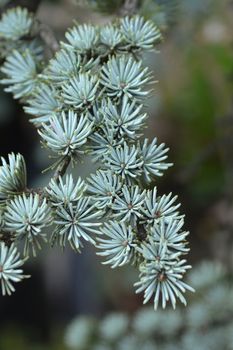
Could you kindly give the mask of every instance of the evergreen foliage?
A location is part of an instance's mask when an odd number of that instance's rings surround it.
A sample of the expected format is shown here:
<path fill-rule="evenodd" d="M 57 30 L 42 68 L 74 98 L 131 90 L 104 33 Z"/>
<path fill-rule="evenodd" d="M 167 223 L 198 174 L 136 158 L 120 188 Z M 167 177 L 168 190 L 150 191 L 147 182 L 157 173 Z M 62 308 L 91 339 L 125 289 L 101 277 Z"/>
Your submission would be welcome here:
<path fill-rule="evenodd" d="M 82 114 L 79 119 L 76 113 L 69 109 L 68 116 L 63 110 L 60 116 L 58 113 L 51 116 L 48 123 L 43 123 L 41 127 L 38 131 L 40 135 L 45 146 L 53 151 L 58 156 L 59 162 L 66 157 L 70 158 L 73 162 L 77 158 L 78 154 L 83 152 L 82 147 L 87 141 L 87 137 L 91 134 L 92 124 L 85 115 Z"/>
<path fill-rule="evenodd" d="M 36 255 L 36 248 L 41 249 L 40 240 L 46 240 L 46 236 L 42 229 L 50 224 L 51 217 L 50 216 L 50 210 L 47 203 L 46 199 L 41 199 L 39 194 L 30 194 L 28 197 L 24 192 L 23 195 L 16 196 L 8 202 L 7 201 L 6 210 L 4 214 L 5 222 L 5 228 L 7 232 L 14 232 L 16 239 L 21 239 L 23 238 L 25 242 L 24 247 L 24 256 L 28 256 L 31 248 L 34 256 Z"/>
<path fill-rule="evenodd" d="M 23 275 L 23 271 L 20 267 L 23 265 L 24 261 L 21 259 L 16 247 L 12 244 L 9 248 L 4 242 L 0 242 L 0 274 L 2 294 L 7 295 L 5 294 L 11 295 L 11 293 L 15 291 L 13 284 L 21 281 L 25 278 L 28 276 Z"/>
<path fill-rule="evenodd" d="M 190 349 L 213 350 L 220 350 L 218 349 L 231 350 L 233 347 L 233 324 L 232 320 L 233 314 L 233 306 L 232 295 L 233 289 L 232 280 L 229 282 L 226 269 L 219 263 L 212 261 L 204 261 L 192 270 L 189 276 L 189 282 L 197 289 L 197 293 L 194 294 L 187 309 L 179 308 L 174 312 L 170 309 L 154 311 L 152 307 L 139 308 L 136 312 L 131 315 L 120 312 L 115 312 L 108 314 L 102 319 L 91 318 L 87 316 L 77 316 L 68 326 L 65 333 L 64 340 L 68 349 L 83 350 L 87 349 L 94 350 L 99 349 L 113 350 L 133 350 L 137 349 L 148 350 L 186 350 Z"/>
<path fill-rule="evenodd" d="M 29 13 L 26 8 L 17 7 L 15 8 L 11 8 L 4 12 L 0 21 L 0 55 L 3 59 L 10 55 L 14 49 L 18 51 L 18 56 L 28 49 L 37 59 L 41 60 L 43 57 L 43 49 L 41 40 L 39 34 L 36 29 L 37 23 L 34 18 L 33 14 Z M 21 64 L 17 67 L 13 65 L 12 68 L 15 68 L 15 71 L 23 70 L 24 63 L 23 65 L 21 61 Z M 4 0 L 0 1 L 0 7 L 5 5 L 10 1 Z M 17 61 L 17 54 L 15 58 Z"/>
<path fill-rule="evenodd" d="M 33 36 L 25 48 L 24 38 L 30 31 L 36 19 L 24 9 L 14 8 L 3 14 L 0 24 L 0 33 L 9 52 L 1 69 L 4 76 L 1 82 L 5 86 L 5 91 L 10 92 L 25 105 L 25 111 L 32 116 L 31 121 L 37 129 L 43 145 L 54 154 L 55 161 L 49 168 L 56 170 L 47 187 L 40 189 L 28 189 L 26 182 L 26 168 L 22 155 L 9 154 L 9 164 L 3 159 L 0 169 L 1 207 L 3 242 L 10 238 L 12 242 L 9 251 L 2 242 L 0 269 L 4 270 L 5 253 L 9 255 L 9 261 L 19 256 L 16 251 L 19 241 L 24 240 L 23 258 L 17 266 L 32 252 L 34 256 L 42 242 L 47 240 L 64 248 L 68 242 L 75 251 L 81 251 L 84 240 L 96 245 L 98 254 L 107 260 L 103 262 L 115 267 L 132 263 L 139 271 L 139 281 L 135 283 L 137 293 L 144 292 L 144 303 L 153 297 L 155 310 L 161 301 L 163 309 L 169 300 L 175 309 L 177 299 L 186 304 L 184 292 L 194 290 L 182 280 L 189 266 L 183 256 L 189 251 L 186 240 L 188 233 L 183 230 L 183 217 L 177 210 L 179 206 L 172 194 L 159 195 L 156 187 L 149 189 L 154 180 L 173 164 L 166 162 L 168 149 L 155 138 L 152 142 L 141 137 L 147 115 L 145 111 L 146 99 L 150 93 L 149 85 L 153 80 L 148 68 L 143 66 L 142 54 L 153 49 L 161 40 L 160 30 L 150 21 L 146 21 L 141 16 L 126 17 L 102 27 L 78 23 L 65 34 L 66 42 L 61 42 L 61 48 L 49 62 L 36 55 L 41 49 L 35 46 L 37 38 Z M 98 165 L 98 170 L 85 180 L 67 175 L 63 178 L 70 163 L 74 167 L 84 154 L 89 154 Z M 7 270 L 10 276 L 0 274 L 3 294 L 14 290 L 8 280 L 17 282 L 21 277 L 16 278 L 13 270 Z M 17 38 L 18 48 L 11 45 Z"/>
<path fill-rule="evenodd" d="M 0 200 L 3 202 L 7 200 L 8 198 L 16 193 L 23 191 L 26 187 L 27 182 L 26 165 L 23 156 L 20 154 L 14 155 L 16 154 L 12 153 L 8 155 L 8 162 L 1 156 L 2 165 L 0 168 Z"/>
<path fill-rule="evenodd" d="M 11 9 L 2 14 L 2 18 L 0 22 L 0 38 L 4 38 L 3 39 L 15 41 L 28 34 L 29 34 L 33 21 L 32 16 L 28 13 L 27 9 L 18 7 L 17 8 Z"/>
<path fill-rule="evenodd" d="M 7 56 L 7 58 L 4 64 L 1 68 L 1 71 L 8 77 L 1 80 L 1 84 L 8 85 L 10 86 L 4 89 L 6 90 L 4 91 L 13 93 L 15 99 L 27 96 L 31 94 L 35 88 L 37 83 L 37 69 L 35 60 L 30 50 L 26 50 L 22 53 L 16 50 L 14 50 L 11 55 Z"/>

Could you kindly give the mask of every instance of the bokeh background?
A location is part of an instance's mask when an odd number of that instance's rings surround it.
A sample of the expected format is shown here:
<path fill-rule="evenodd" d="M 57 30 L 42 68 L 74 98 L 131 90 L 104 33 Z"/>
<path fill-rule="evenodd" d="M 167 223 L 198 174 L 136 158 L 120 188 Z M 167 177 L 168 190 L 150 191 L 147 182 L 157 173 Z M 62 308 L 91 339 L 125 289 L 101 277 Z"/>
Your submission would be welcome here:
<path fill-rule="evenodd" d="M 190 231 L 190 248 L 189 261 L 194 266 L 205 260 L 222 262 L 228 272 L 228 280 L 232 280 L 233 266 L 233 93 L 233 2 L 225 0 L 198 0 L 162 1 L 146 0 L 142 9 L 143 14 L 157 23 L 164 33 L 164 39 L 159 52 L 148 54 L 144 59 L 151 68 L 158 83 L 154 85 L 153 95 L 148 102 L 149 125 L 145 133 L 147 137 L 158 137 L 159 142 L 165 142 L 170 149 L 169 160 L 175 164 L 157 183 L 160 193 L 172 192 L 178 195 L 186 218 L 186 229 Z M 112 311 L 122 311 L 132 315 L 141 306 L 142 298 L 134 294 L 132 285 L 138 277 L 132 268 L 110 269 L 101 264 L 92 247 L 87 245 L 80 256 L 68 249 L 63 253 L 58 249 L 47 248 L 41 252 L 38 259 L 27 264 L 27 273 L 32 274 L 32 278 L 18 285 L 16 293 L 10 297 L 0 297 L 0 350 L 28 350 L 67 349 L 63 341 L 64 329 L 76 315 L 93 315 L 100 318 Z M 0 154 L 5 157 L 11 151 L 23 153 L 28 166 L 29 185 L 34 186 L 44 185 L 48 182 L 50 174 L 41 175 L 41 171 L 50 164 L 45 150 L 41 149 L 36 131 L 28 121 L 28 116 L 24 115 L 22 107 L 0 88 Z M 38 17 L 52 27 L 58 38 L 63 39 L 66 28 L 72 25 L 74 19 L 80 22 L 106 23 L 114 17 L 106 13 L 98 13 L 89 7 L 77 6 L 73 0 L 42 1 L 38 11 Z M 93 165 L 88 162 L 75 167 L 74 173 L 85 177 L 92 169 Z M 233 313 L 228 317 L 229 322 L 233 322 Z"/>

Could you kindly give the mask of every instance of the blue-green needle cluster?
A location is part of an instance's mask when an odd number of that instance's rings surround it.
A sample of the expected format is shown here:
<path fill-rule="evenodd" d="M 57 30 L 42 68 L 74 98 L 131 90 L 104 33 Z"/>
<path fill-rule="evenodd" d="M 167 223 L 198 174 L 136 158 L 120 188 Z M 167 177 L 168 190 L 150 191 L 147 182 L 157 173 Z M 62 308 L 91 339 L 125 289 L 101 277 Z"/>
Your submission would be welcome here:
<path fill-rule="evenodd" d="M 139 272 L 139 281 L 135 283 L 137 293 L 144 292 L 144 304 L 153 297 L 155 310 L 161 302 L 164 309 L 169 301 L 175 309 L 177 299 L 186 304 L 184 293 L 193 289 L 182 280 L 189 267 L 184 257 L 189 251 L 186 240 L 188 233 L 183 228 L 184 220 L 178 209 L 177 197 L 170 194 L 160 195 L 156 187 L 149 189 L 156 177 L 161 176 L 172 164 L 167 162 L 168 148 L 155 137 L 152 141 L 143 138 L 143 130 L 148 116 L 145 109 L 146 101 L 151 91 L 152 76 L 148 68 L 143 66 L 142 53 L 153 49 L 161 40 L 160 30 L 152 23 L 139 16 L 121 18 L 112 23 L 101 27 L 88 24 L 76 25 L 65 33 L 65 41 L 60 43 L 60 48 L 50 61 L 39 59 L 38 50 L 30 49 L 30 39 L 26 50 L 23 37 L 30 34 L 34 19 L 25 9 L 16 8 L 7 11 L 0 21 L 0 39 L 12 46 L 11 52 L 7 54 L 1 70 L 4 76 L 1 81 L 6 90 L 24 103 L 25 111 L 32 116 L 31 120 L 37 129 L 43 146 L 54 153 L 55 161 L 50 168 L 56 170 L 45 189 L 27 189 L 26 166 L 22 155 L 9 155 L 8 161 L 3 158 L 0 172 L 1 228 L 3 232 L 0 269 L 5 270 L 4 254 L 11 254 L 16 258 L 15 248 L 19 241 L 24 241 L 24 250 L 22 254 L 26 257 L 41 248 L 41 242 L 49 240 L 52 244 L 57 244 L 64 248 L 68 243 L 75 251 L 81 251 L 84 240 L 97 246 L 97 254 L 104 258 L 104 262 L 114 268 L 131 263 Z M 98 170 L 84 181 L 78 176 L 76 180 L 70 175 L 63 176 L 71 163 L 73 167 L 88 154 L 97 164 Z M 13 289 L 4 274 L 0 274 L 3 294 Z M 15 281 L 22 279 L 17 267 L 20 261 L 9 270 L 18 276 Z M 22 42 L 21 48 L 11 44 L 17 40 Z"/>

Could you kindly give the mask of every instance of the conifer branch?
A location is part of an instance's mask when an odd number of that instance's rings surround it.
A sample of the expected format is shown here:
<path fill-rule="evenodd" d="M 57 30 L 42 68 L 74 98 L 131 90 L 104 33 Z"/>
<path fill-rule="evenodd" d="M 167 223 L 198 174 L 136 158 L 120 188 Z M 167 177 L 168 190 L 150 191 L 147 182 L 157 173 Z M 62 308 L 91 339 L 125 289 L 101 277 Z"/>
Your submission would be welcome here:
<path fill-rule="evenodd" d="M 27 10 L 18 7 L 6 11 L 0 21 L 0 39 L 4 43 L 2 57 L 6 58 L 1 70 L 4 76 L 0 82 L 5 86 L 5 90 L 24 103 L 26 112 L 32 115 L 32 122 L 38 130 L 43 146 L 53 152 L 54 163 L 48 169 L 56 169 L 47 187 L 36 189 L 27 189 L 26 164 L 22 155 L 9 154 L 8 159 L 2 158 L 0 169 L 0 227 L 4 233 L 3 238 L 7 243 L 6 234 L 13 240 L 8 248 L 3 241 L 0 246 L 1 284 L 3 294 L 11 294 L 14 288 L 10 280 L 18 282 L 25 278 L 21 270 L 8 269 L 12 258 L 17 266 L 21 266 L 29 255 L 35 255 L 49 239 L 52 245 L 57 244 L 63 249 L 67 244 L 79 253 L 85 241 L 95 245 L 104 262 L 114 268 L 131 263 L 139 272 L 139 281 L 135 283 L 137 293 L 144 292 L 144 304 L 153 298 L 155 310 L 160 303 L 164 309 L 169 301 L 175 309 L 177 298 L 185 305 L 184 292 L 194 290 L 182 280 L 191 267 L 182 256 L 188 254 L 187 240 L 188 232 L 183 229 L 184 221 L 173 193 L 160 195 L 156 186 L 149 191 L 147 186 L 172 165 L 167 160 L 168 148 L 155 138 L 151 141 L 142 138 L 148 113 L 142 112 L 151 91 L 152 75 L 148 67 L 144 67 L 141 57 L 143 52 L 152 50 L 161 41 L 161 33 L 154 23 L 139 16 L 126 16 L 112 24 L 100 27 L 88 24 L 76 25 L 65 33 L 66 42 L 61 42 L 59 48 L 51 32 L 37 22 L 34 15 Z M 76 181 L 70 173 L 65 175 L 70 164 L 74 167 L 86 153 L 99 163 L 99 170 L 84 180 L 79 177 Z M 137 1 L 125 1 L 124 11 L 131 14 L 136 10 Z M 57 53 L 47 62 L 45 52 L 47 46 Z M 17 248 L 21 240 L 24 244 L 21 260 Z M 48 240 L 46 228 L 51 226 L 52 231 Z M 5 265 L 6 254 L 9 261 Z"/>

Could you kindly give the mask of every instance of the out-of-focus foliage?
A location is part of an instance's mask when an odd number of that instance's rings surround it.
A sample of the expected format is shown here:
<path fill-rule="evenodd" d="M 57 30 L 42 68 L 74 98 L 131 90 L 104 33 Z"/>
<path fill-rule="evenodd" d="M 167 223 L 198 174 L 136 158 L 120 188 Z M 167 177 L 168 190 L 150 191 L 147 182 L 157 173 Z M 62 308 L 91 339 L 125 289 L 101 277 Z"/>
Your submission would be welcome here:
<path fill-rule="evenodd" d="M 194 2 L 190 1 L 180 2 L 181 13 L 172 37 L 167 46 L 165 55 L 161 52 L 164 61 L 160 63 L 160 68 L 163 72 L 160 79 L 161 85 L 162 105 L 162 115 L 172 128 L 176 125 L 179 137 L 175 140 L 171 134 L 172 141 L 176 146 L 177 166 L 183 169 L 177 177 L 178 181 L 185 186 L 187 191 L 197 205 L 206 206 L 223 193 L 228 166 L 224 161 L 225 150 L 230 147 L 231 129 L 231 121 L 225 117 L 231 113 L 233 58 L 231 39 L 231 24 L 232 18 L 230 10 L 230 5 L 225 2 L 219 2 L 212 0 L 207 2 L 199 1 Z M 165 67 L 172 67 L 169 72 Z M 170 79 L 171 73 L 173 78 L 171 83 Z M 175 69 L 177 74 L 173 73 Z M 191 22 L 188 18 L 192 18 Z"/>
<path fill-rule="evenodd" d="M 178 19 L 179 10 L 182 4 L 182 0 L 139 0 L 134 2 L 133 12 L 138 12 L 144 16 L 148 18 L 153 19 L 157 24 L 161 30 L 166 30 L 170 28 Z M 125 0 L 116 0 L 112 1 L 106 0 L 70 0 L 74 3 L 80 6 L 85 6 L 94 10 L 101 12 L 105 14 L 116 14 L 120 12 L 124 6 Z M 129 8 L 131 11 L 131 7 L 126 5 L 126 8 Z"/>
<path fill-rule="evenodd" d="M 6 5 L 10 0 L 0 0 L 0 7 L 2 7 Z"/>
<path fill-rule="evenodd" d="M 233 283 L 228 281 L 229 276 L 225 268 L 220 264 L 213 261 L 207 261 L 198 265 L 189 275 L 189 282 L 197 288 L 197 293 L 194 295 L 188 308 L 184 310 L 179 308 L 176 313 L 169 309 L 163 312 L 159 310 L 155 313 L 151 307 L 140 309 L 132 316 L 122 313 L 114 313 L 107 315 L 104 319 L 98 320 L 91 319 L 91 323 L 86 321 L 85 316 L 79 316 L 70 323 L 65 334 L 65 343 L 69 349 L 81 350 L 112 349 L 118 350 L 153 349 L 172 350 L 203 349 L 220 350 L 218 349 L 231 350 L 233 347 L 233 302 L 232 298 L 233 288 Z M 93 322 L 99 325 L 93 328 Z"/>
<path fill-rule="evenodd" d="M 112 1 L 106 0 L 70 0 L 75 4 L 76 4 L 80 6 L 87 6 L 92 9 L 100 11 L 104 13 L 113 13 L 117 11 L 123 3 L 123 0 L 116 0 Z"/>
<path fill-rule="evenodd" d="M 61 332 L 55 331 L 48 346 L 41 344 L 36 345 L 30 341 L 25 333 L 12 328 L 8 330 L 4 328 L 0 340 L 0 348 L 11 350 L 14 345 L 20 350 L 97 350 L 134 350 L 139 348 L 145 350 L 153 350 L 157 348 L 163 350 L 185 350 L 189 349 L 216 350 L 222 349 L 227 350 L 233 350 L 233 303 L 232 299 L 233 287 L 232 276 L 221 263 L 213 261 L 205 261 L 194 267 L 187 280 L 196 288 L 197 292 L 193 295 L 188 308 L 178 307 L 175 313 L 172 309 L 154 311 L 150 306 L 139 309 L 132 314 L 121 312 L 113 312 L 100 319 L 90 315 L 80 315 L 73 319 L 67 327 L 65 332 L 63 342 L 60 338 Z"/>
<path fill-rule="evenodd" d="M 141 6 L 140 10 L 141 14 L 145 16 L 147 18 L 149 18 L 158 23 L 159 28 L 163 31 L 170 31 L 174 25 L 178 22 L 182 4 L 182 0 L 142 0 L 141 2 Z"/>
<path fill-rule="evenodd" d="M 1 349 L 9 350 L 17 348 L 17 350 L 67 350 L 67 348 L 63 343 L 62 339 L 60 339 L 58 332 L 56 334 L 53 339 L 48 346 L 43 343 L 37 342 L 32 342 L 29 338 L 28 334 L 29 336 L 30 329 L 26 331 L 27 330 L 14 326 L 16 325 L 12 325 L 8 327 L 4 327 L 4 328 L 1 333 L 0 346 Z"/>
<path fill-rule="evenodd" d="M 24 77 L 23 73 L 27 71 L 26 70 L 27 66 L 32 68 L 34 64 L 32 58 L 26 57 L 32 55 L 33 53 L 34 59 L 42 59 L 43 55 L 43 51 L 42 42 L 39 35 L 38 30 L 36 30 L 35 18 L 26 8 L 17 7 L 11 8 L 4 12 L 3 11 L 2 17 L 0 23 L 0 57 L 5 58 L 6 56 L 11 57 L 8 63 L 8 68 L 11 64 L 11 67 L 20 74 L 17 77 L 19 80 L 22 72 L 22 80 Z M 19 60 L 24 60 L 26 62 L 17 65 L 18 67 L 13 64 L 14 59 Z M 29 51 L 25 57 L 20 57 L 23 51 L 28 49 Z M 14 49 L 20 52 L 14 53 L 17 57 L 9 56 Z M 16 74 L 12 75 L 16 77 Z"/>
<path fill-rule="evenodd" d="M 209 15 L 215 15 L 216 10 L 222 13 L 227 5 L 231 6 L 226 0 L 220 2 L 217 0 L 208 0 L 204 1 L 200 0 L 192 1 L 194 0 L 140 0 L 132 1 L 133 5 L 131 9 L 130 5 L 130 1 L 120 0 L 113 1 L 103 0 L 71 0 L 74 4 L 91 9 L 104 13 L 104 14 L 117 15 L 126 3 L 126 8 L 134 12 L 138 12 L 146 18 L 151 19 L 155 22 L 162 31 L 170 32 L 174 26 L 178 26 L 181 22 L 185 23 L 187 20 L 188 26 L 199 25 L 201 21 L 206 20 Z"/>

